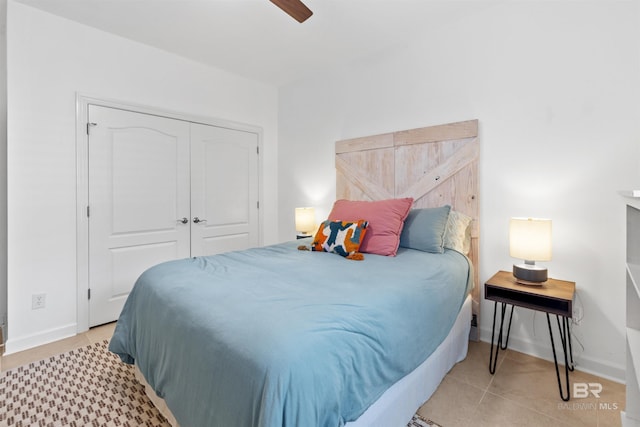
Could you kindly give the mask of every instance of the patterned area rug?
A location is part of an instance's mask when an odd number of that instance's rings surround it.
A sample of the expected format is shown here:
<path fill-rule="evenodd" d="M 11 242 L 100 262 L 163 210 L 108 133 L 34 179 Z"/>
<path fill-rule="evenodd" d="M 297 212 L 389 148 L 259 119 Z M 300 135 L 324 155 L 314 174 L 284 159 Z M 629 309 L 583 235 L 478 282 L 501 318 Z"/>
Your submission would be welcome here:
<path fill-rule="evenodd" d="M 133 367 L 120 362 L 119 358 L 107 350 L 108 341 L 104 341 L 43 360 L 9 370 L 0 374 L 0 426 L 40 426 L 44 427 L 73 426 L 129 426 L 170 427 L 164 418 L 151 403 L 144 393 L 144 389 L 135 379 Z"/>
<path fill-rule="evenodd" d="M 120 426 L 125 427 L 171 427 L 166 420 L 153 405 L 145 394 L 144 389 L 136 380 L 133 367 L 120 362 L 119 358 L 108 350 L 108 340 L 93 345 L 77 349 L 43 360 L 9 370 L 0 374 L 0 426 L 23 427 L 29 426 L 50 427 L 60 427 L 64 426 L 81 427 L 87 426 L 100 427 Z M 442 427 L 416 414 L 406 427 Z"/>

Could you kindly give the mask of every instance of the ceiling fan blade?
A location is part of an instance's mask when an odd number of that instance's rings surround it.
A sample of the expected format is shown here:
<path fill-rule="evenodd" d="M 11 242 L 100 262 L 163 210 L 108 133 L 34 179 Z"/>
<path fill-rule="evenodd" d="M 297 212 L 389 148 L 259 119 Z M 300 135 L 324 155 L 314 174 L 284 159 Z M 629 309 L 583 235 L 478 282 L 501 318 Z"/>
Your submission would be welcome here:
<path fill-rule="evenodd" d="M 310 17 L 313 13 L 302 1 L 298 0 L 269 0 L 274 4 L 299 22 L 301 23 Z"/>

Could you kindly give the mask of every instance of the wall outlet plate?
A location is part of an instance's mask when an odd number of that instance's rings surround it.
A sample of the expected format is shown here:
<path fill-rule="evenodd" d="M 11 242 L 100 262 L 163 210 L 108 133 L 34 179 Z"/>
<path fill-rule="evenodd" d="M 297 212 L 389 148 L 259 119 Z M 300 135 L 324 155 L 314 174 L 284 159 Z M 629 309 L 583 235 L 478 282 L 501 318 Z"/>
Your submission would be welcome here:
<path fill-rule="evenodd" d="M 42 293 L 40 294 L 33 294 L 32 297 L 32 310 L 45 308 L 46 304 L 46 294 Z"/>

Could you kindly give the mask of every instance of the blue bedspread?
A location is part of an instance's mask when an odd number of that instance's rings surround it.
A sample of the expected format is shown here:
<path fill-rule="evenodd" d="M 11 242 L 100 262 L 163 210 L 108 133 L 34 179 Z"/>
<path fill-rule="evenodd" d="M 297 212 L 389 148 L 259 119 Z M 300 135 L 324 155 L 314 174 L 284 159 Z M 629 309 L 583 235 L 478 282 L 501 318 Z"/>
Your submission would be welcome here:
<path fill-rule="evenodd" d="M 159 396 L 164 398 L 182 427 L 261 427 L 302 426 L 337 427 L 358 418 L 388 387 L 415 368 L 431 354 L 448 333 L 469 289 L 469 263 L 463 255 L 448 250 L 443 254 L 433 254 L 401 248 L 395 258 L 365 254 L 365 261 L 352 261 L 330 253 L 298 251 L 296 241 L 265 247 L 218 255 L 167 262 L 149 269 L 138 280 L 125 305 L 109 346 L 126 363 L 136 363 L 147 380 Z"/>

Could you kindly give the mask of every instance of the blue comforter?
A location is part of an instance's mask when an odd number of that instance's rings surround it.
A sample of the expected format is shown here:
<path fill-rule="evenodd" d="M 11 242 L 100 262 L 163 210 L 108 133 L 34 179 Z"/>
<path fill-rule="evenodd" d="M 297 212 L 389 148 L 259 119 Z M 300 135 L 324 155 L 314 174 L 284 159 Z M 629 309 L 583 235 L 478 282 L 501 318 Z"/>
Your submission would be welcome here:
<path fill-rule="evenodd" d="M 448 333 L 469 289 L 469 263 L 463 255 L 448 250 L 443 254 L 433 254 L 401 248 L 395 258 L 365 254 L 365 261 L 352 261 L 330 253 L 298 251 L 296 241 L 271 246 L 213 256 L 172 261 L 155 266 L 141 275 L 126 302 L 109 346 L 126 363 L 135 363 L 158 395 L 164 398 L 182 427 L 223 427 L 338 426 L 356 419 L 391 385 L 415 368 L 433 352 Z"/>

